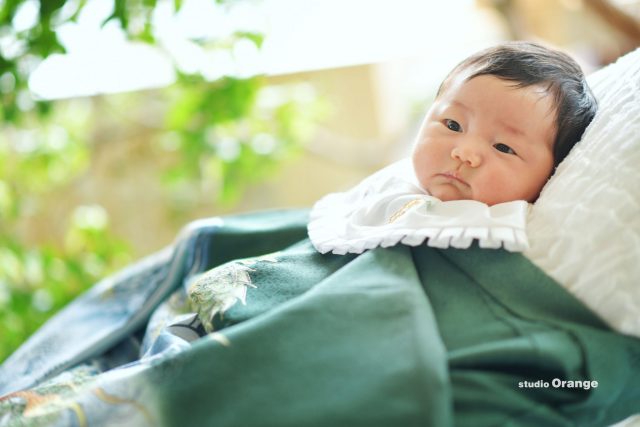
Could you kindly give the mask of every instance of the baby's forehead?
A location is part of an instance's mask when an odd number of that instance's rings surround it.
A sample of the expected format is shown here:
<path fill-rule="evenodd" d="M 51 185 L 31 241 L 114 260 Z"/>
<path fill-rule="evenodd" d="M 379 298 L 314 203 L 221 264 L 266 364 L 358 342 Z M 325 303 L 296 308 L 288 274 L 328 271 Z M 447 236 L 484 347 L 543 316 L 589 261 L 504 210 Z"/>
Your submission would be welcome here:
<path fill-rule="evenodd" d="M 549 102 L 547 114 L 553 116 L 555 122 L 557 118 L 558 98 L 550 82 L 543 81 L 532 84 L 502 77 L 498 75 L 487 73 L 475 73 L 471 70 L 466 72 L 464 70 L 454 75 L 450 75 L 442 84 L 434 101 L 450 105 L 461 106 L 457 95 L 462 95 L 470 93 L 477 93 L 473 91 L 483 87 L 483 84 L 479 84 L 478 80 L 494 79 L 502 83 L 500 87 L 504 87 L 515 92 L 512 93 L 516 96 L 531 96 L 538 102 Z"/>

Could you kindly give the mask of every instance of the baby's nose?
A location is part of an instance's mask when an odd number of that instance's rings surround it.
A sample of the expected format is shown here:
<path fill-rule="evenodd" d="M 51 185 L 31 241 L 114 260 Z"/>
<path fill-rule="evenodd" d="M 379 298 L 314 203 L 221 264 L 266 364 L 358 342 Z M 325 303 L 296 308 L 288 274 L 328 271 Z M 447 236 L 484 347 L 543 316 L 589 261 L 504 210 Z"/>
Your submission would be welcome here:
<path fill-rule="evenodd" d="M 451 157 L 455 160 L 457 160 L 471 167 L 476 167 L 480 165 L 482 160 L 480 153 L 475 149 L 468 144 L 462 146 L 457 146 L 452 149 L 451 153 Z"/>

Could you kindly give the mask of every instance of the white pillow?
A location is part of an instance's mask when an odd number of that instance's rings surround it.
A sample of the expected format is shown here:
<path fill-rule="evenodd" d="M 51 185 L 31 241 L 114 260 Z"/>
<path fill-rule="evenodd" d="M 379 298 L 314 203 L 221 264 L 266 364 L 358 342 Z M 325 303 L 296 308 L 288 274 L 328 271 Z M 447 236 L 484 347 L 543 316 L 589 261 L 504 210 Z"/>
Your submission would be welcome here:
<path fill-rule="evenodd" d="M 539 198 L 531 209 L 527 225 L 530 247 L 525 253 L 527 257 L 597 313 L 614 328 L 624 333 L 640 336 L 640 48 L 588 77 L 589 82 L 599 103 L 598 112 L 579 143 L 573 149 L 544 188 Z"/>

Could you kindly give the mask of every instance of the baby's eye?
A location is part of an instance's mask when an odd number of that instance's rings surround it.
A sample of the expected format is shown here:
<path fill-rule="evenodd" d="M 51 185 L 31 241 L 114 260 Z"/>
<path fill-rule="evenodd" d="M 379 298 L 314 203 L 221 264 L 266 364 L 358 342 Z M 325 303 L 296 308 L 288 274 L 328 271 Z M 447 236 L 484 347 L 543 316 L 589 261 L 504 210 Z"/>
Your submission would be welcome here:
<path fill-rule="evenodd" d="M 501 143 L 497 143 L 492 146 L 495 148 L 499 151 L 505 153 L 515 155 L 517 154 L 512 148 L 505 144 Z"/>
<path fill-rule="evenodd" d="M 462 130 L 460 124 L 453 120 L 449 119 L 445 119 L 444 122 L 445 126 L 449 129 L 455 132 L 461 132 Z"/>

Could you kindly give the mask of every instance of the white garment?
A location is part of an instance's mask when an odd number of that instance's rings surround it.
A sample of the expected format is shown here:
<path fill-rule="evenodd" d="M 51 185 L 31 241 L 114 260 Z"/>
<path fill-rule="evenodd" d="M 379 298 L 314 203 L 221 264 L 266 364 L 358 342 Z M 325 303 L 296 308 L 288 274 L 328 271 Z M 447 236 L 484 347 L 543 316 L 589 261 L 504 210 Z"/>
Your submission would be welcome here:
<path fill-rule="evenodd" d="M 335 254 L 358 253 L 380 246 L 387 247 L 401 243 L 417 247 L 427 239 L 427 245 L 440 248 L 468 248 L 474 239 L 478 240 L 481 248 L 498 248 L 502 246 L 509 251 L 523 251 L 529 247 L 525 229 L 528 203 L 522 200 L 503 203 L 491 206 L 472 200 L 461 200 L 444 202 L 430 195 L 420 188 L 415 177 L 410 159 L 404 159 L 373 174 L 347 192 L 329 194 L 318 201 L 311 210 L 308 232 L 312 244 L 321 253 L 331 252 Z"/>

